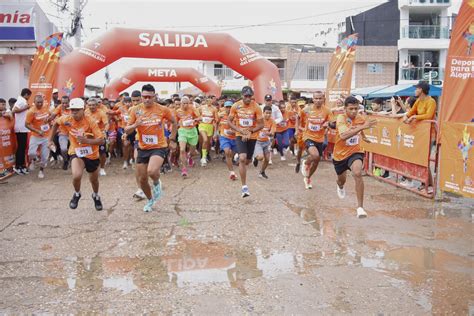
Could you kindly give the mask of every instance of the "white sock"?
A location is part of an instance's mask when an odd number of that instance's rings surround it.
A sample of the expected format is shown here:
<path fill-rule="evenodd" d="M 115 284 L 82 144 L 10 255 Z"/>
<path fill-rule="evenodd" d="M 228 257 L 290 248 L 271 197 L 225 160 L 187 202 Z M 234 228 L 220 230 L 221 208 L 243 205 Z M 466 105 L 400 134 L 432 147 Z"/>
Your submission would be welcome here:
<path fill-rule="evenodd" d="M 79 192 L 75 192 L 75 196 L 80 196 L 81 195 L 80 190 Z"/>
<path fill-rule="evenodd" d="M 96 198 L 100 196 L 98 195 L 100 194 L 93 192 L 92 196 L 94 197 L 92 198 Z"/>

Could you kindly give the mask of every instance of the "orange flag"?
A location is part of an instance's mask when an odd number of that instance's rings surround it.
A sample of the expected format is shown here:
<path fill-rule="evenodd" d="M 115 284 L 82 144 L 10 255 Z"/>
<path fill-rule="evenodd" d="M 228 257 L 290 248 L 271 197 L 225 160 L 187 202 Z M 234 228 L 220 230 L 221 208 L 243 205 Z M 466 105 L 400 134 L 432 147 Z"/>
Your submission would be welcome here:
<path fill-rule="evenodd" d="M 56 69 L 60 56 L 61 45 L 63 37 L 63 33 L 55 33 L 46 38 L 37 49 L 31 68 L 29 80 L 29 86 L 33 96 L 39 94 L 43 95 L 45 101 L 45 105 L 49 105 L 51 101 L 53 88 L 56 75 Z"/>
<path fill-rule="evenodd" d="M 326 105 L 331 108 L 335 106 L 336 100 L 342 96 L 347 97 L 350 93 L 352 77 L 352 71 L 355 60 L 355 51 L 358 38 L 358 34 L 352 34 L 341 41 L 336 48 L 331 60 L 328 73 L 326 93 Z"/>

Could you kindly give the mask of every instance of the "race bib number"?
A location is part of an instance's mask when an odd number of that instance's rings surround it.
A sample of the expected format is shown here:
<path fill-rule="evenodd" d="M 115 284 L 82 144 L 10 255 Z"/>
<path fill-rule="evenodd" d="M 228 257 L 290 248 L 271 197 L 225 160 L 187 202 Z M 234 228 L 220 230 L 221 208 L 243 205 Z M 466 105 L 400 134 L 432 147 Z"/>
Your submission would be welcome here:
<path fill-rule="evenodd" d="M 202 117 L 202 122 L 205 123 L 209 124 L 213 122 L 213 118 L 211 117 Z"/>
<path fill-rule="evenodd" d="M 76 156 L 80 158 L 85 157 L 92 154 L 93 152 L 91 147 L 89 146 L 85 147 L 79 147 L 75 149 Z"/>
<path fill-rule="evenodd" d="M 142 135 L 142 140 L 144 144 L 149 145 L 157 145 L 158 143 L 158 139 L 157 135 Z"/>
<path fill-rule="evenodd" d="M 312 131 L 317 132 L 321 130 L 321 125 L 319 124 L 315 124 L 309 123 L 308 126 L 309 130 Z"/>
<path fill-rule="evenodd" d="M 261 131 L 259 134 L 259 138 L 267 138 L 268 136 L 266 131 Z"/>
<path fill-rule="evenodd" d="M 253 119 L 245 119 L 241 118 L 240 120 L 239 118 L 239 125 L 242 127 L 252 127 L 253 125 Z"/>
<path fill-rule="evenodd" d="M 183 124 L 183 127 L 189 127 L 194 125 L 194 120 L 192 119 L 188 119 L 190 120 L 184 120 L 182 124 Z"/>
<path fill-rule="evenodd" d="M 286 127 L 287 126 L 287 122 L 285 121 L 283 121 L 279 123 L 278 126 L 281 127 Z"/>
<path fill-rule="evenodd" d="M 349 146 L 355 146 L 359 144 L 359 135 L 355 135 L 350 138 L 346 140 L 346 145 Z"/>
<path fill-rule="evenodd" d="M 43 124 L 45 125 L 41 125 L 40 130 L 41 128 L 41 131 L 45 132 L 49 130 L 50 128 L 49 124 Z"/>
<path fill-rule="evenodd" d="M 235 134 L 236 133 L 232 130 L 226 129 L 224 131 L 224 135 L 230 136 L 234 136 Z"/>

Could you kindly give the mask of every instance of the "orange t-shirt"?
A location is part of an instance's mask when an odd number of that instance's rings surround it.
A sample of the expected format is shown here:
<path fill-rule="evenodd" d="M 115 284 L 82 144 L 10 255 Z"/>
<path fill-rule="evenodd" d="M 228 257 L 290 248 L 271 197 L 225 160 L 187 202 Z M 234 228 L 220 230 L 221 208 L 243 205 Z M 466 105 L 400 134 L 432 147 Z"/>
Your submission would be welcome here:
<path fill-rule="evenodd" d="M 31 131 L 31 135 L 37 137 L 48 137 L 51 131 L 50 125 L 47 121 L 50 115 L 48 107 L 44 105 L 40 110 L 36 106 L 32 106 L 29 110 L 27 110 L 25 122 L 29 124 L 36 129 L 40 130 L 44 132 L 43 136 L 42 136 L 35 132 Z"/>
<path fill-rule="evenodd" d="M 260 130 L 258 136 L 257 141 L 264 142 L 266 142 L 270 140 L 270 134 L 271 134 L 275 133 L 276 129 L 276 124 L 274 120 L 271 117 L 267 120 L 264 119 L 264 126 L 262 130 Z"/>
<path fill-rule="evenodd" d="M 218 121 L 216 120 L 218 119 L 217 112 L 216 108 L 212 106 L 208 106 L 204 105 L 199 108 L 199 111 L 201 115 L 202 119 L 201 124 L 213 124 Z"/>
<path fill-rule="evenodd" d="M 261 109 L 256 102 L 253 101 L 247 106 L 243 104 L 243 101 L 238 101 L 233 105 L 231 109 L 230 114 L 234 119 L 236 123 L 239 128 L 249 128 L 247 129 L 255 128 L 257 124 L 257 121 L 263 119 L 263 115 Z M 258 131 L 251 134 L 250 139 L 257 140 L 259 131 Z M 238 131 L 235 136 L 242 136 Z"/>
<path fill-rule="evenodd" d="M 279 133 L 286 131 L 289 127 L 289 113 L 286 111 L 282 113 L 283 118 L 281 122 L 277 124 L 276 125 L 276 132 Z"/>
<path fill-rule="evenodd" d="M 181 107 L 175 110 L 175 115 L 179 128 L 191 129 L 195 127 L 197 123 L 196 122 L 200 117 L 199 111 L 195 108 L 192 106 L 187 106 L 189 107 L 185 110 L 184 111 Z"/>
<path fill-rule="evenodd" d="M 324 141 L 325 129 L 323 126 L 324 123 L 331 121 L 332 117 L 332 112 L 326 107 L 322 105 L 319 109 L 315 106 L 310 106 L 303 109 L 300 113 L 300 121 L 305 127 L 303 133 L 303 140 L 310 140 L 321 143 Z"/>
<path fill-rule="evenodd" d="M 219 121 L 219 132 L 220 136 L 227 138 L 232 140 L 236 138 L 235 131 L 231 129 L 228 123 L 228 116 L 229 116 L 225 110 L 223 110 L 218 113 Z"/>
<path fill-rule="evenodd" d="M 289 107 L 288 105 L 285 112 L 288 113 L 288 128 L 294 128 L 296 127 L 296 123 L 298 116 L 299 111 L 300 111 L 299 107 L 297 107 L 294 109 L 293 109 L 290 104 Z"/>
<path fill-rule="evenodd" d="M 53 110 L 53 114 L 57 115 L 56 116 L 56 120 L 61 117 L 66 115 L 70 115 L 71 114 L 71 110 L 63 108 L 62 106 L 58 106 Z M 68 135 L 68 131 L 62 126 L 59 126 L 58 133 L 60 135 Z"/>
<path fill-rule="evenodd" d="M 98 109 L 94 112 L 90 111 L 90 109 L 86 109 L 85 111 L 85 115 L 91 117 L 96 123 L 101 131 L 105 132 L 105 128 L 108 122 L 107 114 L 106 114 L 102 111 Z"/>
<path fill-rule="evenodd" d="M 130 108 L 128 108 L 124 105 L 121 105 L 115 112 L 118 117 L 117 119 L 118 123 L 118 127 L 123 128 L 124 128 L 128 125 L 128 121 L 130 116 Z"/>
<path fill-rule="evenodd" d="M 127 125 L 133 125 L 139 117 L 142 119 L 142 124 L 136 128 L 137 132 L 140 136 L 138 140 L 140 149 L 145 150 L 167 148 L 168 146 L 166 138 L 164 134 L 164 124 L 166 120 L 171 121 L 173 118 L 171 111 L 167 108 L 156 103 L 149 107 L 146 107 L 143 103 L 136 106 L 130 113 L 130 117 Z"/>
<path fill-rule="evenodd" d="M 365 123 L 365 118 L 358 114 L 353 121 L 345 114 L 340 114 L 336 120 L 336 139 L 333 154 L 333 159 L 337 161 L 343 160 L 349 157 L 355 153 L 364 153 L 360 146 L 361 140 L 361 134 L 357 134 L 345 140 L 341 139 L 340 134 L 346 131 L 353 126 L 361 125 Z"/>
<path fill-rule="evenodd" d="M 86 136 L 96 138 L 103 138 L 104 135 L 95 122 L 93 118 L 85 116 L 79 121 L 75 120 L 71 115 L 64 115 L 57 119 L 56 122 L 60 127 L 64 127 L 67 131 L 69 136 L 70 145 L 68 151 L 69 155 L 75 155 L 80 158 L 85 158 L 94 160 L 99 159 L 99 145 L 81 144 L 77 141 L 77 136 Z"/>

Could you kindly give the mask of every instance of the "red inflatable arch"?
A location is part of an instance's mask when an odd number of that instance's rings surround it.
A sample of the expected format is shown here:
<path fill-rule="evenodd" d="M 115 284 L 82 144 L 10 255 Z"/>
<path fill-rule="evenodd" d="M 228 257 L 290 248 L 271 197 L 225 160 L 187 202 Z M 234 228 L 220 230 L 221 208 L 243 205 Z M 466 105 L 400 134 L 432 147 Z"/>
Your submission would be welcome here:
<path fill-rule="evenodd" d="M 255 91 L 256 102 L 263 102 L 264 94 L 271 94 L 277 99 L 282 99 L 281 83 L 277 67 L 272 63 L 250 48 L 227 34 L 211 33 L 190 33 L 118 28 L 114 28 L 95 40 L 75 50 L 60 60 L 56 84 L 62 95 L 66 94 L 72 97 L 78 97 L 83 95 L 86 77 L 123 57 L 142 58 L 218 61 L 226 65 L 252 81 Z"/>
<path fill-rule="evenodd" d="M 160 68 L 138 67 L 132 69 L 120 77 L 114 80 L 104 88 L 104 97 L 111 99 L 117 99 L 120 93 L 135 83 L 140 81 L 149 82 L 188 82 L 192 84 L 208 95 L 220 96 L 221 90 L 219 86 L 213 81 L 193 68 Z"/>

